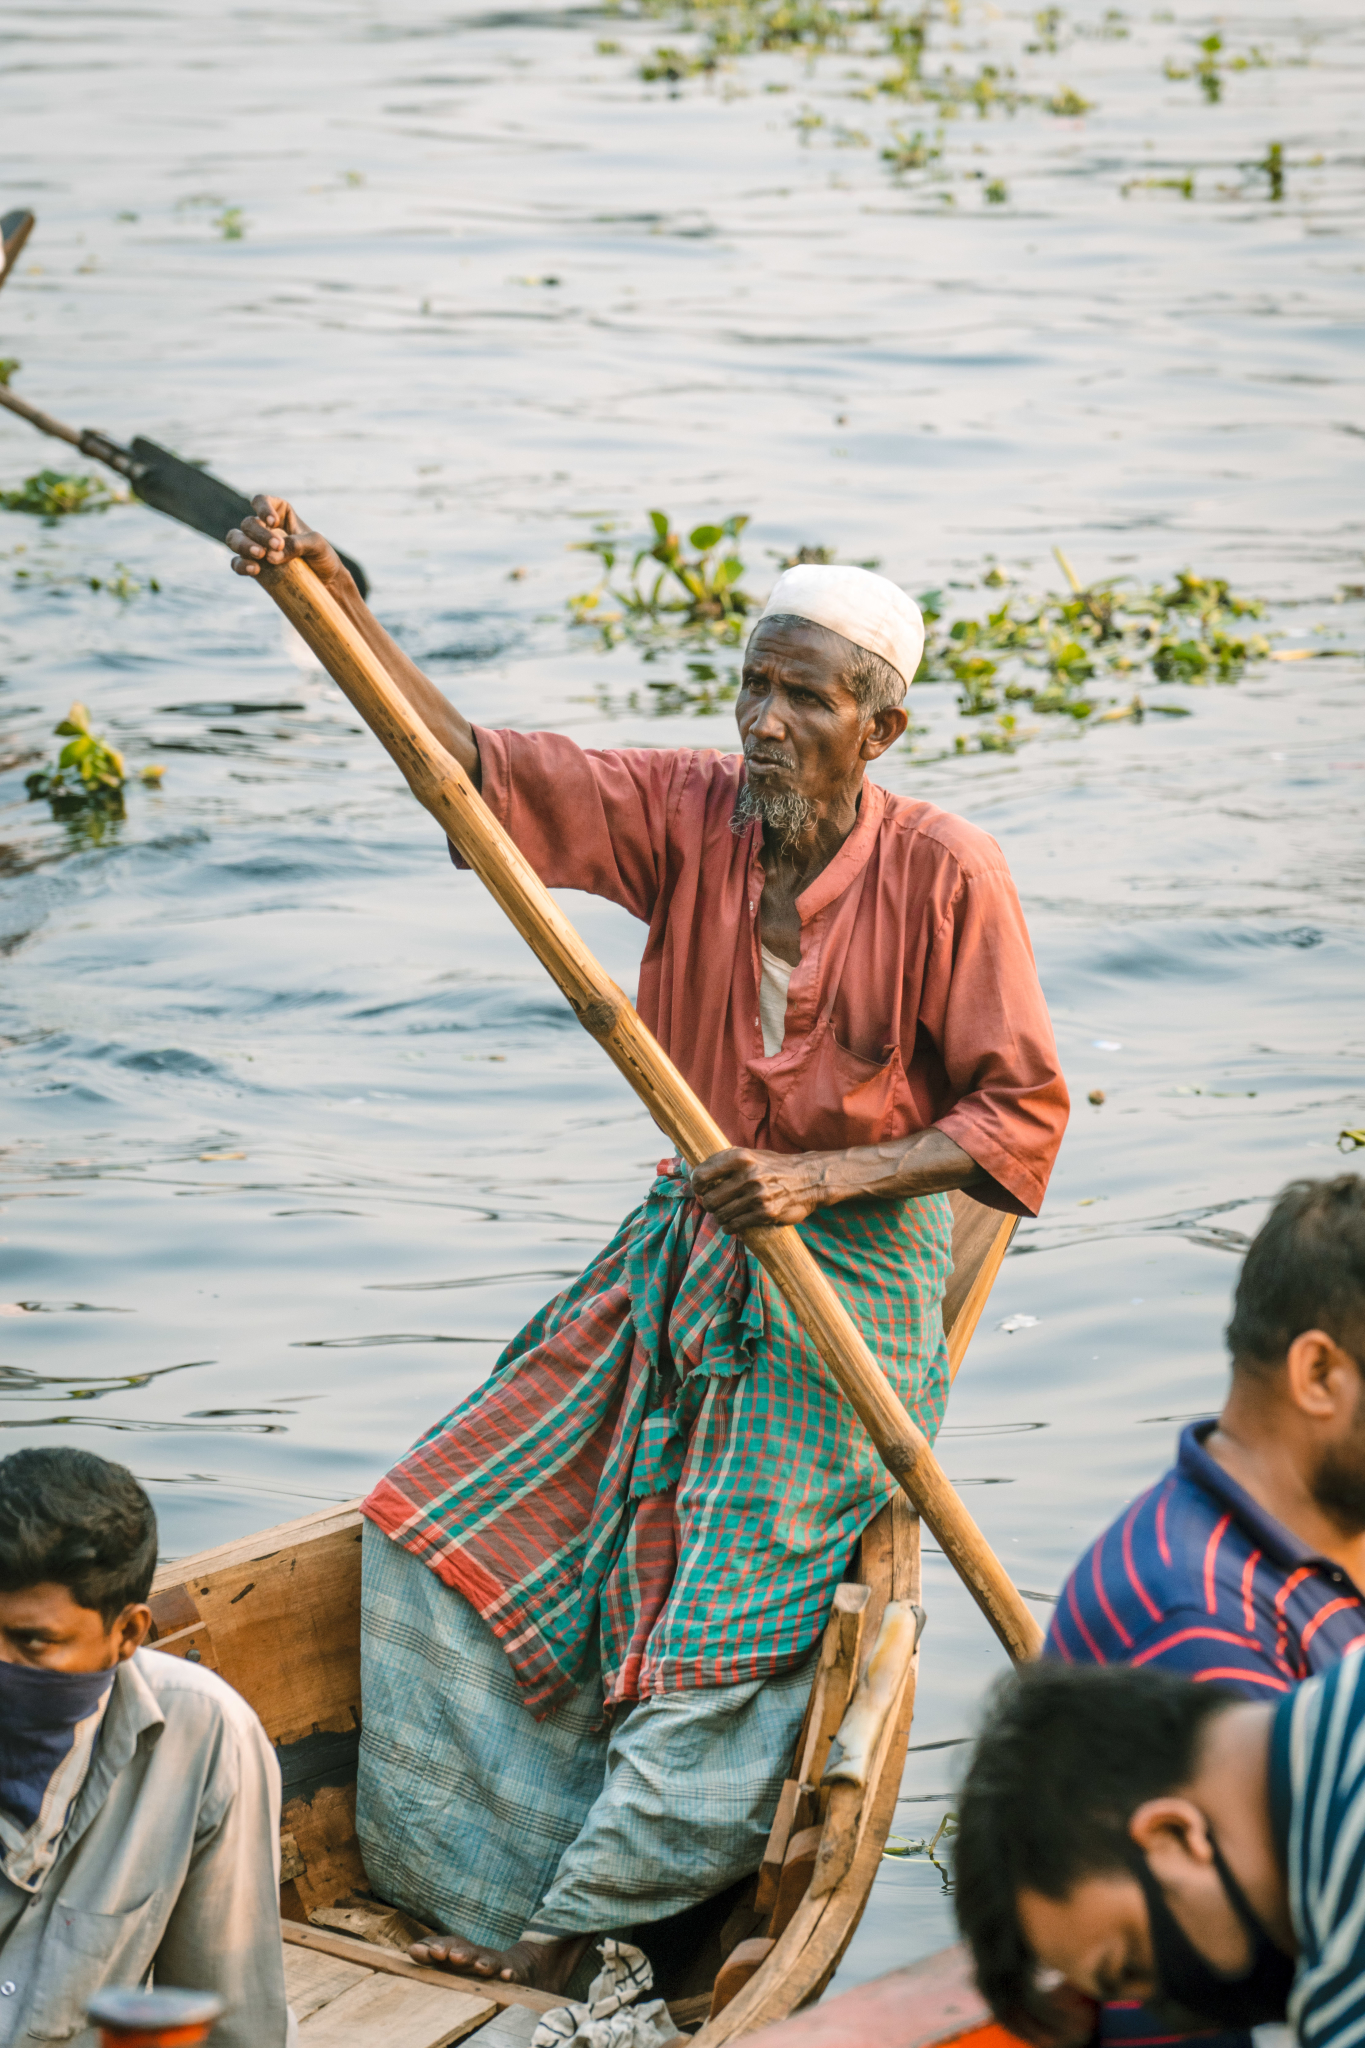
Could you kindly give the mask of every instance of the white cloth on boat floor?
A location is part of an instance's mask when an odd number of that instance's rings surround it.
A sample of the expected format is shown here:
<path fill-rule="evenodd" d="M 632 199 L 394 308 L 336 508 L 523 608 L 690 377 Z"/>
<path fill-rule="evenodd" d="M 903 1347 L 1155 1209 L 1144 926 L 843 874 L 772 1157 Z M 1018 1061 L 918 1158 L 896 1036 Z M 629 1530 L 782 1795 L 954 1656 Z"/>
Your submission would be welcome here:
<path fill-rule="evenodd" d="M 362 1719 L 356 1827 L 370 1884 L 379 1895 L 436 1928 L 494 1947 L 512 1943 L 533 1920 L 542 1930 L 600 1935 L 659 1921 L 714 1895 L 758 1867 L 807 1699 L 817 1647 L 794 1671 L 772 1678 L 649 1698 L 603 1727 L 601 1674 L 590 1669 L 567 1701 L 539 1722 L 524 1707 L 516 1677 L 496 1637 L 464 1598 L 367 1520 L 362 1535 L 361 1664 Z"/>
<path fill-rule="evenodd" d="M 678 2034 L 661 1998 L 638 2005 L 634 2001 L 653 1986 L 653 1968 L 639 1947 L 608 1937 L 599 1948 L 604 1967 L 592 1981 L 583 2002 L 571 2002 L 543 2013 L 531 2038 L 531 2048 L 659 2048 Z"/>

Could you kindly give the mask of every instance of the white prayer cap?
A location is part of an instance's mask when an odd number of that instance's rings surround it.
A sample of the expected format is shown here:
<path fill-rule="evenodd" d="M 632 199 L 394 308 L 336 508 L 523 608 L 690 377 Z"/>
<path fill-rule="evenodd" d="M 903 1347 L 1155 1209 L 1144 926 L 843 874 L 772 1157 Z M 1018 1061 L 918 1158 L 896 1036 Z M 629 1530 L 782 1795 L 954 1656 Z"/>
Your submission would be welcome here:
<path fill-rule="evenodd" d="M 799 564 L 784 571 L 773 588 L 760 619 L 774 615 L 795 616 L 823 626 L 886 660 L 909 686 L 919 666 L 924 647 L 924 624 L 918 605 L 889 579 L 857 566 Z"/>

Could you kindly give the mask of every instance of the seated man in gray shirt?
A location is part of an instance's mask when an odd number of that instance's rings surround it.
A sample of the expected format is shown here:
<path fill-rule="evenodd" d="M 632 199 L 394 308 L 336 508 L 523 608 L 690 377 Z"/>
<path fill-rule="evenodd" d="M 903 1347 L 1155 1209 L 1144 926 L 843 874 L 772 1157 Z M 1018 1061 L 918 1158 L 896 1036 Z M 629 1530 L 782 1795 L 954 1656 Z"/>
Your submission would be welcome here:
<path fill-rule="evenodd" d="M 0 1461 L 0 2048 L 37 2038 L 91 2048 L 96 2036 L 85 2028 L 85 2004 L 98 1989 L 147 1983 L 216 1992 L 227 2008 L 214 2033 L 214 2048 L 284 2048 L 288 2028 L 277 1890 L 280 1785 L 277 1761 L 255 1713 L 225 1682 L 199 1665 L 144 1649 L 158 1537 L 152 1504 L 129 1471 L 86 1452 L 64 1449 L 25 1449 Z"/>

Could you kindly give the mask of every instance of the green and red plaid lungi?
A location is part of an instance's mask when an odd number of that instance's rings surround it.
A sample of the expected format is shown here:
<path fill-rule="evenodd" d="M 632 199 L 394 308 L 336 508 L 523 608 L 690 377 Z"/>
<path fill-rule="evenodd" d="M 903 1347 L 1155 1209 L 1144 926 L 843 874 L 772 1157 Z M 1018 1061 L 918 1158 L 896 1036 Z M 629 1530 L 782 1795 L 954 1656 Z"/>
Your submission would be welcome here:
<path fill-rule="evenodd" d="M 504 1353 L 488 1382 L 420 1440 L 363 1503 L 365 1516 L 465 1596 L 501 1641 L 532 1711 L 543 1715 L 581 1674 L 596 1636 L 608 1703 L 764 1678 L 793 1667 L 815 1644 L 858 1535 L 894 1490 L 868 1436 L 765 1273 L 697 1203 L 677 1162 L 665 1162 L 647 1197 L 596 1260 L 526 1326 Z M 949 1383 L 940 1302 L 950 1268 L 951 1210 L 944 1195 L 897 1201 L 861 1200 L 817 1211 L 798 1229 L 847 1305 L 895 1390 L 931 1441 L 941 1420 Z"/>

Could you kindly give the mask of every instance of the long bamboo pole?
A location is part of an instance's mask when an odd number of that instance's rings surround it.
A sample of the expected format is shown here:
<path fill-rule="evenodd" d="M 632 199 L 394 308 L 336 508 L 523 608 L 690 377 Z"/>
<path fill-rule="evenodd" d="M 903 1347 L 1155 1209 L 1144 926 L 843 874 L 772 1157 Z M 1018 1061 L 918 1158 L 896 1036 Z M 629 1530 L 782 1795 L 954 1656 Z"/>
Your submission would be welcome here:
<path fill-rule="evenodd" d="M 686 1162 L 693 1167 L 729 1145 L 728 1138 L 680 1075 L 621 990 L 606 974 L 460 767 L 418 718 L 380 660 L 307 565 L 296 560 L 274 569 L 263 565 L 259 580 L 394 759 L 417 799 L 428 809 L 537 955 L 583 1024 L 624 1075 Z M 847 1311 L 794 1228 L 781 1225 L 744 1232 L 745 1243 L 775 1282 L 867 1429 L 884 1463 L 933 1533 L 1014 1660 L 1035 1657 L 1043 1640 L 1038 1625 L 943 1472 L 930 1445 L 897 1398 Z"/>

